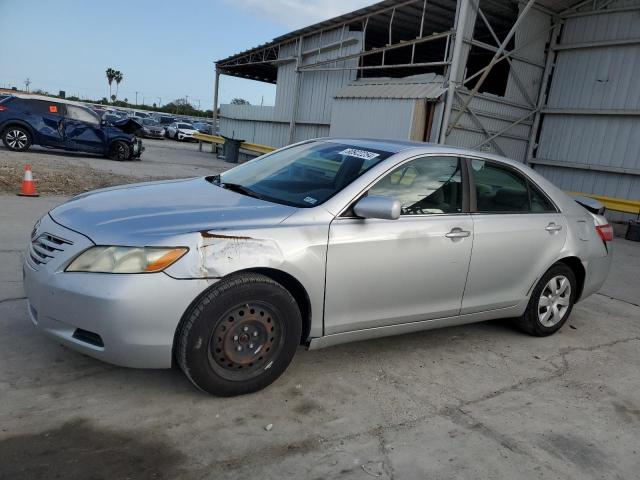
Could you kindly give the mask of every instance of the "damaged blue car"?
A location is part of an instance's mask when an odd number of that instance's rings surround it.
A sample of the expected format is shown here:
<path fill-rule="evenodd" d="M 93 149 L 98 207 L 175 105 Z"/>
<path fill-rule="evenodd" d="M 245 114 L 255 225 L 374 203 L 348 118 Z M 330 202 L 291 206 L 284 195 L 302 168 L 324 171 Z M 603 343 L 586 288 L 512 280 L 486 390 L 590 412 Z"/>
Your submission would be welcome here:
<path fill-rule="evenodd" d="M 25 151 L 33 145 L 39 145 L 45 147 L 98 154 L 118 161 L 139 160 L 144 149 L 142 142 L 137 136 L 142 126 L 138 122 L 130 118 L 108 123 L 90 109 L 77 103 L 41 96 L 25 96 L 13 95 L 0 101 L 0 135 L 6 148 L 13 151 Z"/>

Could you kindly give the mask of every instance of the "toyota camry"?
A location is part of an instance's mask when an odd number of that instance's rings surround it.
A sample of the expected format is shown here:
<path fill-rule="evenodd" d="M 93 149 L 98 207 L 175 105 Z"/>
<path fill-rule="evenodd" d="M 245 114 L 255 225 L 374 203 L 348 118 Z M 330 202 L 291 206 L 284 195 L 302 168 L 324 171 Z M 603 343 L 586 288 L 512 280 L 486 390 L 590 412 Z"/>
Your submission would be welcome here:
<path fill-rule="evenodd" d="M 575 303 L 598 291 L 610 268 L 612 229 L 603 216 L 588 210 L 522 163 L 489 154 L 447 146 L 396 141 L 330 138 L 302 142 L 255 159 L 216 176 L 128 185 L 81 194 L 49 212 L 34 227 L 24 266 L 29 315 L 35 327 L 64 345 L 107 362 L 134 368 L 169 368 L 176 364 L 199 389 L 222 396 L 245 394 L 268 386 L 286 370 L 300 344 L 312 349 L 348 342 L 507 317 L 524 332 L 541 337 L 553 334 L 565 324 Z"/>

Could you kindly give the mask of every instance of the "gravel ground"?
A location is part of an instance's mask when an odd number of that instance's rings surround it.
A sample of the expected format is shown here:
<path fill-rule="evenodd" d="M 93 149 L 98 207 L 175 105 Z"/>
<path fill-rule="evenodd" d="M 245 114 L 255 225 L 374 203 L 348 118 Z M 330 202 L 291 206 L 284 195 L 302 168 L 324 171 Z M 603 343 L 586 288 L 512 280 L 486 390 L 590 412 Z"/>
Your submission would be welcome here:
<path fill-rule="evenodd" d="M 24 174 L 24 164 L 31 163 L 38 193 L 45 195 L 57 195 L 68 196 L 103 187 L 154 180 L 189 177 L 219 173 L 232 166 L 217 159 L 205 148 L 199 153 L 197 144 L 181 143 L 170 140 L 144 140 L 145 149 L 141 161 L 119 162 L 88 154 L 32 147 L 29 151 L 21 153 L 12 152 L 0 146 L 0 193 L 18 193 Z"/>

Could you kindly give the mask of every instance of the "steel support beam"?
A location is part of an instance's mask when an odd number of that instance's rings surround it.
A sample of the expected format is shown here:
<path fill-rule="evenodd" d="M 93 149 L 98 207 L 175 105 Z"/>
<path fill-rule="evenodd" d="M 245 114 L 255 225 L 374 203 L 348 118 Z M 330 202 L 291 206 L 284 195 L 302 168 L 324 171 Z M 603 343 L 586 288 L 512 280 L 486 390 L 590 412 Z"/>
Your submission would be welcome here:
<path fill-rule="evenodd" d="M 459 0 L 459 8 L 455 28 L 455 37 L 448 79 L 447 92 L 440 134 L 439 143 L 446 144 L 447 128 L 452 111 L 457 79 L 463 75 L 466 59 L 462 59 L 463 54 L 465 27 L 469 10 L 469 6 L 470 0 Z"/>
<path fill-rule="evenodd" d="M 635 45 L 640 44 L 640 38 L 630 38 L 632 39 L 609 40 L 589 42 L 583 42 L 567 44 L 559 44 L 554 47 L 554 50 L 559 51 L 566 50 L 583 49 L 600 48 L 604 48 L 616 46 L 620 46 Z"/>
<path fill-rule="evenodd" d="M 217 130 L 218 114 L 218 105 L 219 87 L 221 72 L 216 66 L 215 70 L 214 89 L 213 103 L 212 114 L 212 131 L 215 136 L 218 132 Z M 217 150 L 217 144 L 212 143 L 211 152 L 215 154 Z"/>
<path fill-rule="evenodd" d="M 449 65 L 450 62 L 444 61 L 436 61 L 432 62 L 417 63 L 401 64 L 389 64 L 385 65 L 363 66 L 355 66 L 351 67 L 347 66 L 341 67 L 324 67 L 309 69 L 302 69 L 310 72 L 325 71 L 337 71 L 360 70 L 392 69 L 397 68 L 429 67 L 434 66 L 442 66 Z"/>
<path fill-rule="evenodd" d="M 300 90 L 302 81 L 302 71 L 300 67 L 302 66 L 302 53 L 303 35 L 298 38 L 296 62 L 296 66 L 295 70 L 296 76 L 295 84 L 293 94 L 293 103 L 289 127 L 289 139 L 288 143 L 292 144 L 294 140 L 295 128 L 297 114 L 299 103 Z"/>
<path fill-rule="evenodd" d="M 529 163 L 536 165 L 542 165 L 563 168 L 575 169 L 587 171 L 591 171 L 611 173 L 640 176 L 640 169 L 634 168 L 615 167 L 607 165 L 593 164 L 595 163 L 584 164 L 580 163 L 559 161 L 555 160 L 539 159 L 531 159 Z"/>
<path fill-rule="evenodd" d="M 605 109 L 601 110 L 597 109 L 577 109 L 555 108 L 544 108 L 541 113 L 551 115 L 562 115 L 585 116 L 640 116 L 640 110 L 618 109 Z"/>
<path fill-rule="evenodd" d="M 532 116 L 538 110 L 533 110 L 525 116 L 512 123 L 502 130 L 492 135 L 484 141 L 471 148 L 476 149 L 482 146 L 500 136 L 502 136 L 509 130 L 515 126 L 523 122 Z M 522 140 L 528 140 L 528 138 L 522 138 Z"/>
<path fill-rule="evenodd" d="M 604 14 L 623 13 L 636 11 L 640 11 L 640 6 L 629 6 L 625 7 L 621 7 L 608 9 L 601 9 L 593 11 L 588 11 L 575 13 L 566 15 L 563 17 L 564 19 L 581 17 L 586 16 L 590 16 Z"/>
<path fill-rule="evenodd" d="M 321 61 L 313 64 L 307 64 L 300 68 L 300 70 L 313 70 L 317 67 L 335 63 L 337 62 L 350 60 L 395 49 L 406 47 L 416 44 L 429 42 L 447 37 L 453 33 L 452 31 L 447 31 L 434 34 L 426 37 L 405 41 L 401 41 L 395 44 L 389 45 L 382 47 L 375 48 L 365 51 L 339 57 L 335 59 Z M 387 65 L 391 68 L 394 65 Z"/>
<path fill-rule="evenodd" d="M 546 63 L 538 95 L 537 108 L 530 134 L 529 141 L 525 158 L 525 164 L 529 163 L 533 155 L 533 151 L 536 146 L 536 142 L 541 116 L 542 109 L 546 102 L 548 87 L 551 75 L 555 62 L 556 53 L 554 48 L 559 40 L 559 36 L 561 31 L 561 24 L 559 23 L 553 27 L 549 49 L 547 53 Z"/>
<path fill-rule="evenodd" d="M 483 133 L 487 137 L 491 137 L 491 133 L 487 130 L 480 119 L 479 119 L 474 110 L 467 106 L 467 112 L 471 115 L 472 119 L 479 129 L 477 133 Z M 501 155 L 506 156 L 505 152 L 502 149 L 495 140 L 493 137 L 490 141 L 496 149 Z M 462 103 L 464 100 L 460 94 L 455 89 L 454 92 L 455 94 Z M 464 129 L 471 130 L 467 127 L 461 127 Z"/>
<path fill-rule="evenodd" d="M 525 99 L 532 107 L 536 106 L 526 90 L 510 58 L 505 58 L 511 68 L 509 72 L 521 93 Z M 487 27 L 494 40 L 499 47 L 500 41 L 493 28 L 488 20 L 480 8 L 476 10 Z"/>
<path fill-rule="evenodd" d="M 509 42 L 515 33 L 520 24 L 526 16 L 532 6 L 535 2 L 535 0 L 529 0 L 520 13 L 514 24 L 505 38 L 500 45 L 497 51 L 487 67 L 476 83 L 464 105 L 462 110 L 466 110 L 473 97 L 477 93 L 487 77 L 489 73 L 498 60 L 503 54 Z M 459 111 L 451 124 L 445 127 L 445 134 L 448 134 L 457 123 L 464 111 Z"/>

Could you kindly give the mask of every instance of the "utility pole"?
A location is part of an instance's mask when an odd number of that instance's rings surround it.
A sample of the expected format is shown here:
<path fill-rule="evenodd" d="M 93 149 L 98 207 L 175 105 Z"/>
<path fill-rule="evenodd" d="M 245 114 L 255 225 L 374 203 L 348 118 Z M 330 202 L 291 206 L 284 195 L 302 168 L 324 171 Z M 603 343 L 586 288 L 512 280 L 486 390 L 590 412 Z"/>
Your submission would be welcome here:
<path fill-rule="evenodd" d="M 162 106 L 162 102 L 161 97 L 157 97 L 158 99 L 158 107 L 161 107 Z"/>
<path fill-rule="evenodd" d="M 135 103 L 136 107 L 138 103 L 137 101 L 138 93 L 140 92 L 136 91 L 135 92 Z"/>
<path fill-rule="evenodd" d="M 27 78 L 24 83 L 26 87 L 26 92 L 29 93 L 29 87 L 32 82 L 31 81 L 29 78 Z"/>

